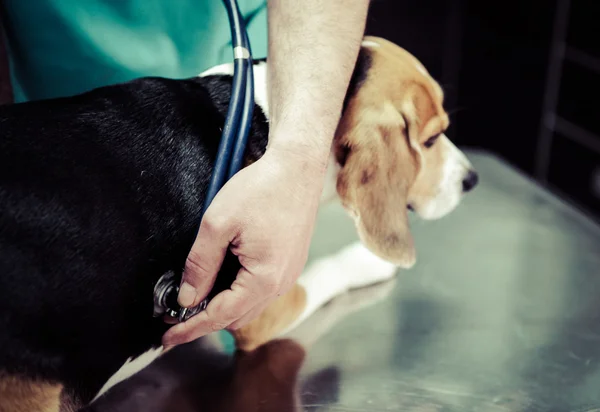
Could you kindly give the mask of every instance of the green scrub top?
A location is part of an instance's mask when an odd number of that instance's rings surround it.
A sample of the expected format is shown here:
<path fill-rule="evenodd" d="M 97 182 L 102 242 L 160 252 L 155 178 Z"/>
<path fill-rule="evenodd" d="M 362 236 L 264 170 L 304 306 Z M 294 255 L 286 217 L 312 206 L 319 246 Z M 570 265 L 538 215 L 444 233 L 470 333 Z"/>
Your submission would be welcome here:
<path fill-rule="evenodd" d="M 105 85 L 113 84 L 144 76 L 158 76 L 170 78 L 192 77 L 215 65 L 232 61 L 231 36 L 226 10 L 221 0 L 1 0 L 7 41 L 14 96 L 17 102 L 72 95 Z M 245 18 L 254 56 L 263 58 L 267 52 L 267 19 L 266 0 L 237 0 Z"/>

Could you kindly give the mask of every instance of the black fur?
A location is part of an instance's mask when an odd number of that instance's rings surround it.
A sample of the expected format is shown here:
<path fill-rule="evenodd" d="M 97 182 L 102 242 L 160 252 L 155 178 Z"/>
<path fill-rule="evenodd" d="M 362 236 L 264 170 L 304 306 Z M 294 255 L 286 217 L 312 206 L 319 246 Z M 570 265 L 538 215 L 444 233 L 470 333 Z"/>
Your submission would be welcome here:
<path fill-rule="evenodd" d="M 67 389 L 86 402 L 129 356 L 141 353 L 159 343 L 167 325 L 152 316 L 153 283 L 168 270 L 181 271 L 198 229 L 200 212 L 220 137 L 230 95 L 231 76 L 217 76 L 204 79 L 174 80 L 147 78 L 99 89 L 75 97 L 12 105 L 0 107 L 0 281 L 0 371 L 64 382 Z M 256 106 L 247 157 L 255 160 L 263 154 L 267 143 L 268 125 L 260 108 Z M 231 280 L 237 271 L 236 262 L 230 255 L 219 279 Z"/>
<path fill-rule="evenodd" d="M 369 50 L 365 48 L 361 48 L 358 55 L 354 70 L 353 71 L 349 85 L 344 101 L 343 106 L 343 110 L 345 110 L 348 104 L 350 99 L 355 95 L 358 90 L 367 79 L 368 72 L 372 65 L 372 57 Z"/>
<path fill-rule="evenodd" d="M 201 209 L 221 134 L 230 95 L 231 75 L 181 80 L 143 78 L 122 84 L 100 88 L 78 96 L 4 106 L 0 107 L 0 372 L 64 383 L 65 391 L 86 403 L 129 356 L 135 356 L 158 344 L 167 327 L 162 320 L 153 318 L 153 286 L 160 276 L 170 270 L 180 273 L 197 232 Z M 268 124 L 261 108 L 255 107 L 251 135 L 246 152 L 247 160 L 257 160 L 265 152 L 268 135 Z M 240 267 L 237 260 L 229 253 L 218 277 L 217 289 L 228 288 Z M 346 100 L 354 94 L 366 76 L 370 61 L 367 53 L 361 52 Z"/>

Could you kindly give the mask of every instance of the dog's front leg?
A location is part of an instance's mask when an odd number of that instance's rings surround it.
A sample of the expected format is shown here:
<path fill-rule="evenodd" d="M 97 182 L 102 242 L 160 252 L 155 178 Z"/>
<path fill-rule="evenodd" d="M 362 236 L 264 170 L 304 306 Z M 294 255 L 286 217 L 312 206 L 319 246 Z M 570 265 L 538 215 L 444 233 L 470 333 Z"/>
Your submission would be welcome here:
<path fill-rule="evenodd" d="M 256 319 L 249 324 L 233 332 L 238 349 L 249 351 L 272 339 L 282 335 L 293 329 L 331 299 L 352 289 L 363 287 L 390 279 L 396 274 L 396 266 L 376 256 L 359 243 L 355 243 L 333 255 L 319 260 L 309 266 L 291 290 L 277 299 Z"/>

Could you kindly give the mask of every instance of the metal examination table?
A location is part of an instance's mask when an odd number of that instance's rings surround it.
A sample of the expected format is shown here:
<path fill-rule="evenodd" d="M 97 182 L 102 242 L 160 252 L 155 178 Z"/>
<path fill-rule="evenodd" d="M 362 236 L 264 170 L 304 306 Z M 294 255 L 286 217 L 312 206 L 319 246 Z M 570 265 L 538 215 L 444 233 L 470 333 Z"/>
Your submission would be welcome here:
<path fill-rule="evenodd" d="M 481 184 L 452 215 L 435 222 L 414 221 L 412 226 L 418 250 L 418 263 L 411 271 L 401 272 L 396 280 L 356 291 L 336 299 L 298 329 L 289 339 L 273 342 L 248 355 L 234 356 L 208 338 L 173 351 L 138 375 L 120 385 L 97 405 L 97 411 L 354 411 L 475 412 L 516 411 L 571 412 L 600 411 L 600 228 L 560 200 L 540 189 L 503 162 L 487 153 L 468 153 L 480 174 Z M 310 259 L 326 254 L 356 239 L 352 224 L 338 206 L 329 207 L 321 212 Z"/>

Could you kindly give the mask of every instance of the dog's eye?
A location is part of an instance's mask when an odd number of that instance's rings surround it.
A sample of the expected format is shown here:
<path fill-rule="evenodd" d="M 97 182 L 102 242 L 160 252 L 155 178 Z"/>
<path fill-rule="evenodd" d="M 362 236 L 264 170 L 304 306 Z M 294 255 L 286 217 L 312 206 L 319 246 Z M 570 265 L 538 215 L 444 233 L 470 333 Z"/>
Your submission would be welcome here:
<path fill-rule="evenodd" d="M 440 136 L 439 134 L 429 138 L 426 142 L 425 140 L 424 146 L 425 148 L 429 148 L 433 146 Z"/>

